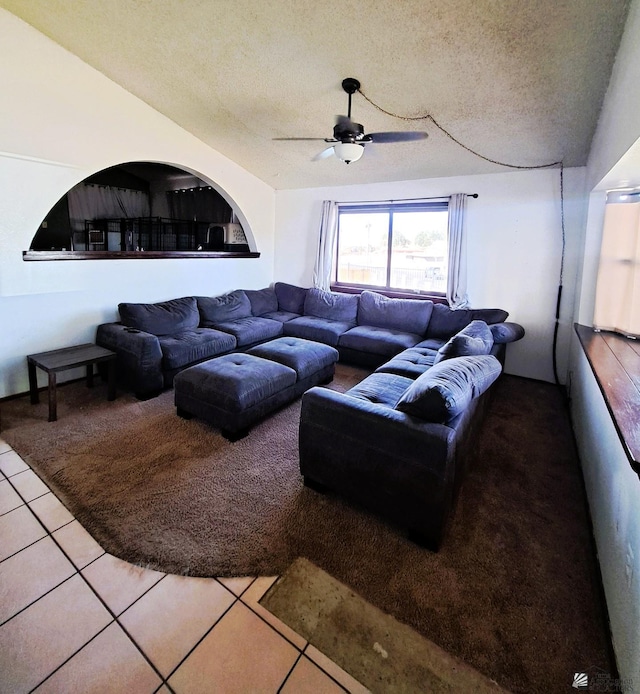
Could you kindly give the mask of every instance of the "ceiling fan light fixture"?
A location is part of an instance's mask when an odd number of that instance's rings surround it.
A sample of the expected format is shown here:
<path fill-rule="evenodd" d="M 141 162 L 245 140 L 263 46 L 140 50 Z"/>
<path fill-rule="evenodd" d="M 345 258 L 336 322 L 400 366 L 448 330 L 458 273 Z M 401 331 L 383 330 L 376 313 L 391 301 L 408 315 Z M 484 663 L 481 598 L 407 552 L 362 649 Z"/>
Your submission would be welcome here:
<path fill-rule="evenodd" d="M 333 148 L 336 157 L 348 164 L 361 158 L 364 152 L 364 145 L 353 143 L 337 143 Z"/>

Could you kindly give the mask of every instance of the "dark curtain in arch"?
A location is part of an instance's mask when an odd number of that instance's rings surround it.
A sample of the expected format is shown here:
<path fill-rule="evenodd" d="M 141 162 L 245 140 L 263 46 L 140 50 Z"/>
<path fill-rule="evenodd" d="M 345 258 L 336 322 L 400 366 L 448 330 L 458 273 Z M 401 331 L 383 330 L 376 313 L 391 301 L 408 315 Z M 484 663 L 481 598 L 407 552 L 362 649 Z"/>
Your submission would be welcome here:
<path fill-rule="evenodd" d="M 233 211 L 229 204 L 212 188 L 202 188 L 184 189 L 176 191 L 170 191 L 166 193 L 171 219 L 216 223 L 223 223 L 232 221 Z"/>

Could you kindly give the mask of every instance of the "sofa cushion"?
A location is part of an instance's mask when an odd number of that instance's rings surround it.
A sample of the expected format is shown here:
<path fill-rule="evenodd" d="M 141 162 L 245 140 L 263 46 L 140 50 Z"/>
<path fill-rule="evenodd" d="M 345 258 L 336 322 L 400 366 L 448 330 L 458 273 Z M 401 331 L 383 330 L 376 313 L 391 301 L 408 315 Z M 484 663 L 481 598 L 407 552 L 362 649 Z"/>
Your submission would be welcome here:
<path fill-rule="evenodd" d="M 275 311 L 263 314 L 261 317 L 279 321 L 279 322 L 284 323 L 296 318 L 300 317 L 300 314 L 283 311 Z"/>
<path fill-rule="evenodd" d="M 229 412 L 240 413 L 263 402 L 281 391 L 296 385 L 296 373 L 290 368 L 279 363 L 243 353 L 231 353 L 185 370 L 176 377 L 176 391 L 180 396 L 200 400 L 204 399 Z"/>
<path fill-rule="evenodd" d="M 278 302 L 278 310 L 301 315 L 304 313 L 304 305 L 305 299 L 308 289 L 282 282 L 276 282 L 274 286 L 274 290 L 276 294 Z"/>
<path fill-rule="evenodd" d="M 508 316 L 507 312 L 501 309 L 462 309 L 452 310 L 447 304 L 434 304 L 432 313 L 426 333 L 426 338 L 431 338 L 448 339 L 474 320 L 483 320 L 488 324 L 504 322 Z"/>
<path fill-rule="evenodd" d="M 357 317 L 359 298 L 357 294 L 349 294 L 325 291 L 315 288 L 310 288 L 307 293 L 304 304 L 304 316 L 311 316 L 349 323 L 355 326 Z"/>
<path fill-rule="evenodd" d="M 251 306 L 251 311 L 254 316 L 262 316 L 268 312 L 278 312 L 278 299 L 274 289 L 269 287 L 259 290 L 244 290 L 246 295 L 250 302 Z"/>
<path fill-rule="evenodd" d="M 433 309 L 433 302 L 425 300 L 390 298 L 376 292 L 368 291 L 363 291 L 360 295 L 357 318 L 358 325 L 367 325 L 388 328 L 408 333 L 424 335 Z"/>
<path fill-rule="evenodd" d="M 281 336 L 283 333 L 283 323 L 262 317 L 249 316 L 230 321 L 221 322 L 216 324 L 216 329 L 230 334 L 234 336 L 237 342 L 237 347 L 242 347 L 264 341 L 272 338 Z"/>
<path fill-rule="evenodd" d="M 296 372 L 299 380 L 308 378 L 337 362 L 339 354 L 336 349 L 328 345 L 293 337 L 282 337 L 250 348 L 246 353 L 275 361 L 291 368 Z"/>
<path fill-rule="evenodd" d="M 236 339 L 230 334 L 212 329 L 201 328 L 191 331 L 186 331 L 173 335 L 159 337 L 163 367 L 167 369 L 178 369 L 202 360 L 207 359 L 232 350 L 236 348 Z"/>
<path fill-rule="evenodd" d="M 376 372 L 395 374 L 414 379 L 421 375 L 433 366 L 437 351 L 433 349 L 421 347 L 413 347 L 402 352 L 376 369 Z"/>
<path fill-rule="evenodd" d="M 405 349 L 413 346 L 422 339 L 420 335 L 369 325 L 359 325 L 342 334 L 338 343 L 340 347 L 345 347 L 356 350 L 390 357 Z"/>
<path fill-rule="evenodd" d="M 519 324 L 510 322 L 501 322 L 489 326 L 496 344 L 502 344 L 516 341 L 524 337 L 525 331 L 524 327 Z"/>
<path fill-rule="evenodd" d="M 444 423 L 450 421 L 462 412 L 474 398 L 485 392 L 501 373 L 501 364 L 493 355 L 478 355 L 453 358 L 440 362 L 420 376 L 412 383 L 397 403 L 396 409 L 427 421 Z"/>
<path fill-rule="evenodd" d="M 368 376 L 362 381 L 345 393 L 346 395 L 373 403 L 387 406 L 393 409 L 406 391 L 411 386 L 412 382 L 410 379 L 400 376 L 386 373 L 373 373 Z"/>
<path fill-rule="evenodd" d="M 148 304 L 140 303 L 120 303 L 118 307 L 122 324 L 128 327 L 152 334 L 157 336 L 168 335 L 198 328 L 199 316 L 195 297 L 185 297 L 164 302 Z"/>
<path fill-rule="evenodd" d="M 478 320 L 474 320 L 440 347 L 433 363 L 437 363 L 443 360 L 461 356 L 465 356 L 489 354 L 493 345 L 493 335 L 487 324 L 483 321 Z"/>
<path fill-rule="evenodd" d="M 337 347 L 340 336 L 353 326 L 351 323 L 330 320 L 313 316 L 301 316 L 283 324 L 284 335 L 299 337 L 306 339 L 324 343 L 333 347 Z"/>
<path fill-rule="evenodd" d="M 429 338 L 420 341 L 415 347 L 418 348 L 424 348 L 429 349 L 434 351 L 435 354 L 438 350 L 447 341 L 442 339 Z"/>
<path fill-rule="evenodd" d="M 218 324 L 252 316 L 251 304 L 244 290 L 237 290 L 220 296 L 212 297 L 196 297 L 198 309 L 200 314 L 200 323 L 201 327 L 217 327 Z"/>

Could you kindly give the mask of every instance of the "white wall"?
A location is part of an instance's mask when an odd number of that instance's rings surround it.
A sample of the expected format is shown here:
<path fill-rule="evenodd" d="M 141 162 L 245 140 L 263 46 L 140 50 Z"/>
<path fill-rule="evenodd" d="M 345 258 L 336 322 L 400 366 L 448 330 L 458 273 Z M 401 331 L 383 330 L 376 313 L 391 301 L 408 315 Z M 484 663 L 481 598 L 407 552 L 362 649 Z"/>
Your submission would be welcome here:
<path fill-rule="evenodd" d="M 571 352 L 572 375 L 571 408 L 575 434 L 584 477 L 611 627 L 613 645 L 621 678 L 632 681 L 636 685 L 627 691 L 637 692 L 640 687 L 640 577 L 640 480 L 631 468 L 593 373 L 579 341 L 574 341 Z"/>
<path fill-rule="evenodd" d="M 468 290 L 472 307 L 498 307 L 509 311 L 510 319 L 525 326 L 527 333 L 524 339 L 508 347 L 506 372 L 553 382 L 552 343 L 562 243 L 561 227 L 559 170 L 555 169 L 338 187 L 276 191 L 275 276 L 279 279 L 307 286 L 311 285 L 322 199 L 331 199 L 341 202 L 398 199 L 449 195 L 460 192 L 480 194 L 477 199 L 468 198 L 467 206 L 468 254 L 469 259 Z M 560 379 L 564 381 L 573 310 L 575 277 L 581 240 L 584 169 L 565 170 L 565 210 L 567 247 L 565 263 L 558 364 Z"/>
<path fill-rule="evenodd" d="M 0 10 L 0 44 L 3 48 L 0 75 L 2 106 L 0 113 L 0 383 L 0 397 L 28 390 L 25 355 L 94 339 L 97 324 L 117 318 L 117 303 L 123 301 L 155 301 L 193 294 L 218 294 L 238 287 L 259 289 L 273 281 L 274 239 L 274 192 L 270 187 L 212 149 L 5 10 Z M 215 185 L 238 211 L 252 248 L 261 252 L 260 259 L 121 260 L 45 262 L 24 262 L 21 257 L 48 211 L 72 186 L 98 170 L 127 161 L 157 161 L 181 166 Z"/>
<path fill-rule="evenodd" d="M 640 1 L 631 0 L 627 20 L 605 98 L 598 125 L 593 139 L 587 167 L 587 189 L 592 190 L 621 159 L 638 138 L 638 126 L 640 110 L 640 59 Z"/>
<path fill-rule="evenodd" d="M 582 464 L 611 626 L 613 644 L 621 678 L 633 684 L 627 691 L 637 691 L 640 687 L 640 513 L 640 480 L 631 468 L 595 378 L 577 338 L 574 333 L 570 353 L 571 411 L 577 443 Z M 586 325 L 592 324 L 597 268 L 607 187 L 640 185 L 640 91 L 637 87 L 640 80 L 640 0 L 633 0 L 594 139 L 587 167 L 586 183 L 589 199 L 577 293 L 575 320 Z"/>

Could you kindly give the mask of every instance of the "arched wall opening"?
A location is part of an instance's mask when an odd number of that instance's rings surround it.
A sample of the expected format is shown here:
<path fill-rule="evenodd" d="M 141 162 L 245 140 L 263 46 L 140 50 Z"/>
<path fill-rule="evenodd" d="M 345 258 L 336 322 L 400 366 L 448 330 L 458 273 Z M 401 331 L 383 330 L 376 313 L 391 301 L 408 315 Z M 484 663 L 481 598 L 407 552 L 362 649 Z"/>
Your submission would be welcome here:
<path fill-rule="evenodd" d="M 228 194 L 213 181 L 188 168 L 162 162 L 138 161 L 123 163 L 100 170 L 73 186 L 51 209 L 42 222 L 23 256 L 25 260 L 74 258 L 79 259 L 138 257 L 196 257 L 257 255 L 255 240 L 245 216 Z"/>

